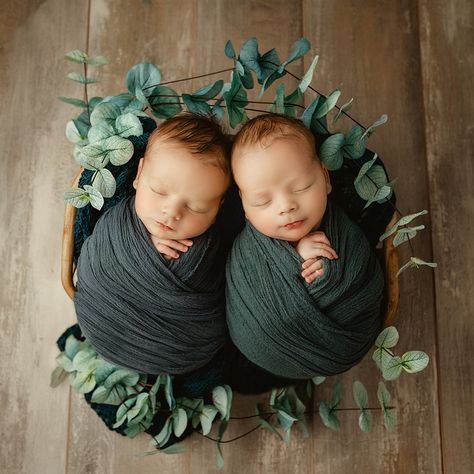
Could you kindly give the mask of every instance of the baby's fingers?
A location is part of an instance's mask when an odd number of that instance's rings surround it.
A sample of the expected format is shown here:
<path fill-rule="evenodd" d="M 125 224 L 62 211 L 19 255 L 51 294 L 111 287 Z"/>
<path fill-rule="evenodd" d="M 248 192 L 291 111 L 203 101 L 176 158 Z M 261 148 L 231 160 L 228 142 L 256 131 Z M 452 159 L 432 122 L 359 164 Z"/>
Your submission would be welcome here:
<path fill-rule="evenodd" d="M 167 260 L 171 259 L 175 259 L 179 257 L 179 254 L 173 249 L 165 245 L 161 244 L 156 244 L 156 248 L 160 253 L 164 255 L 164 256 Z"/>
<path fill-rule="evenodd" d="M 161 239 L 157 239 L 158 243 L 173 249 L 178 250 L 183 252 L 187 252 L 189 247 L 190 246 L 182 242 L 186 242 L 188 240 L 181 240 Z M 191 243 L 192 245 L 192 240 Z"/>
<path fill-rule="evenodd" d="M 321 261 L 315 261 L 306 268 L 305 269 L 301 274 L 302 277 L 306 279 L 307 278 L 311 276 L 314 276 L 314 278 L 323 274 L 323 265 Z"/>

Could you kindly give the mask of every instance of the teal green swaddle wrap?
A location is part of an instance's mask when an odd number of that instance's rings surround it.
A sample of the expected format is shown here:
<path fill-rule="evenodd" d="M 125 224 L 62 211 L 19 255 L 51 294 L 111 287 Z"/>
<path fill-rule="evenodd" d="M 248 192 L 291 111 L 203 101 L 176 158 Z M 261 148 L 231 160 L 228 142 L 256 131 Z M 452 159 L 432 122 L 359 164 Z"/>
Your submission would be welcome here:
<path fill-rule="evenodd" d="M 340 258 L 332 260 L 323 257 L 324 275 L 308 285 L 301 276 L 303 259 L 288 242 L 267 237 L 259 232 L 248 222 L 235 241 L 227 262 L 226 275 L 226 300 L 227 322 L 232 340 L 239 350 L 251 361 L 267 371 L 282 377 L 304 379 L 319 375 L 332 375 L 346 371 L 360 361 L 373 344 L 382 326 L 381 302 L 383 298 L 384 280 L 382 269 L 362 230 L 335 204 L 329 198 L 327 207 L 320 230 L 325 233 Z"/>

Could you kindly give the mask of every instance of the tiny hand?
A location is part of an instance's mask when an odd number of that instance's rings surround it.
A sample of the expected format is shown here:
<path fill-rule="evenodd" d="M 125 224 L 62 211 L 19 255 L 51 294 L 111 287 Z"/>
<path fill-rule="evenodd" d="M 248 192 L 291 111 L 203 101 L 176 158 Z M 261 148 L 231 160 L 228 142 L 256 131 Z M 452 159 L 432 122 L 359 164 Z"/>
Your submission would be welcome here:
<path fill-rule="evenodd" d="M 152 241 L 158 251 L 163 255 L 166 260 L 177 259 L 180 255 L 177 251 L 187 252 L 189 247 L 193 244 L 192 240 L 187 239 L 179 240 L 165 239 L 161 239 L 151 236 Z"/>
<path fill-rule="evenodd" d="M 314 259 L 320 257 L 325 257 L 329 259 L 339 258 L 336 252 L 332 247 L 330 243 L 323 231 L 316 231 L 307 235 L 300 240 L 296 246 L 296 250 L 301 257 L 305 260 Z"/>
<path fill-rule="evenodd" d="M 309 259 L 303 262 L 302 266 L 304 270 L 302 271 L 301 275 L 305 280 L 309 284 L 313 282 L 317 278 L 322 276 L 324 272 L 323 264 L 320 258 L 314 259 Z"/>

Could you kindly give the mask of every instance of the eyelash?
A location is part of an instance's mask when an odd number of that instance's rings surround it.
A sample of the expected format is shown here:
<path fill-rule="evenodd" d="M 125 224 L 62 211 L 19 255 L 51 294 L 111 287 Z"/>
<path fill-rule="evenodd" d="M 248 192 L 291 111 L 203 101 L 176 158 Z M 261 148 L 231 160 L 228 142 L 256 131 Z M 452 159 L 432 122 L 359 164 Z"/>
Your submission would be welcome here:
<path fill-rule="evenodd" d="M 299 190 L 294 191 L 294 193 L 300 193 L 309 189 L 313 184 L 312 182 L 311 184 L 304 188 Z M 255 204 L 252 206 L 257 207 L 261 207 L 268 204 L 271 201 L 266 201 L 266 202 L 259 204 Z"/>
<path fill-rule="evenodd" d="M 201 211 L 195 210 L 191 208 L 188 206 L 185 207 L 190 211 L 194 213 L 200 214 L 204 214 L 208 211 Z M 151 188 L 153 192 L 161 196 L 166 196 L 166 193 L 162 193 L 155 190 Z"/>

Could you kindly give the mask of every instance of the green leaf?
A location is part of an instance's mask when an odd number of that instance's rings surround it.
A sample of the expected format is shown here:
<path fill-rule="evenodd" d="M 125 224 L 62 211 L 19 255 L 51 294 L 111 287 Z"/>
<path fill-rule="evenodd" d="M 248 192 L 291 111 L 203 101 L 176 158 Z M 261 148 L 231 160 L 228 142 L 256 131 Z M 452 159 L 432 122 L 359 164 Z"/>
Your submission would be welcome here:
<path fill-rule="evenodd" d="M 232 80 L 231 89 L 223 94 L 223 96 L 227 106 L 227 111 L 229 118 L 230 125 L 233 129 L 240 123 L 241 123 L 245 116 L 244 108 L 248 104 L 247 95 L 237 74 L 233 74 Z"/>
<path fill-rule="evenodd" d="M 117 135 L 114 126 L 110 123 L 103 121 L 97 123 L 90 128 L 88 134 L 88 139 L 90 144 L 95 144 L 112 136 Z M 102 151 L 102 147 L 98 144 L 95 149 L 98 151 Z"/>
<path fill-rule="evenodd" d="M 386 123 L 388 120 L 388 116 L 384 113 L 379 119 L 366 129 L 361 138 L 365 138 L 367 135 L 367 139 L 372 134 L 374 129 L 381 125 Z"/>
<path fill-rule="evenodd" d="M 197 99 L 193 99 L 193 95 L 183 93 L 182 96 L 183 101 L 187 108 L 189 112 L 196 114 L 200 114 L 206 116 L 211 115 L 211 108 L 209 104 L 205 100 Z"/>
<path fill-rule="evenodd" d="M 64 370 L 67 372 L 73 372 L 76 370 L 73 365 L 72 360 L 63 352 L 62 352 L 56 357 L 56 361 L 58 365 L 59 366 Z"/>
<path fill-rule="evenodd" d="M 78 50 L 73 50 L 67 53 L 66 53 L 64 57 L 68 60 L 77 63 L 86 63 L 88 56 L 85 52 Z"/>
<path fill-rule="evenodd" d="M 193 98 L 199 98 L 205 100 L 209 100 L 214 98 L 222 91 L 224 84 L 224 80 L 219 80 L 212 84 L 211 84 L 200 89 L 192 94 Z"/>
<path fill-rule="evenodd" d="M 328 134 L 326 116 L 317 117 L 319 116 L 318 112 L 322 107 L 324 103 L 322 96 L 318 95 L 314 101 L 305 109 L 302 116 L 302 120 L 306 127 L 310 128 L 314 133 L 319 134 Z"/>
<path fill-rule="evenodd" d="M 76 106 L 81 108 L 85 108 L 87 107 L 86 103 L 82 100 L 81 99 L 64 97 L 65 96 L 59 96 L 58 99 L 65 103 Z"/>
<path fill-rule="evenodd" d="M 358 125 L 356 125 L 350 129 L 345 138 L 345 141 L 343 149 L 344 156 L 350 159 L 358 159 L 362 157 L 365 153 L 365 143 L 364 138 L 362 138 L 363 133 L 363 129 Z"/>
<path fill-rule="evenodd" d="M 78 372 L 72 385 L 75 390 L 79 393 L 83 394 L 91 392 L 95 387 L 96 383 L 93 371 L 81 371 Z"/>
<path fill-rule="evenodd" d="M 109 395 L 110 391 L 110 389 L 108 389 L 103 386 L 97 386 L 97 387 L 94 391 L 91 398 L 91 402 L 96 403 L 104 403 L 107 399 Z M 97 378 L 96 381 L 97 383 Z"/>
<path fill-rule="evenodd" d="M 178 454 L 182 453 L 186 451 L 186 449 L 180 445 L 176 443 L 160 450 L 160 452 L 170 455 L 173 454 Z"/>
<path fill-rule="evenodd" d="M 104 65 L 109 64 L 108 60 L 103 56 L 95 56 L 97 57 L 88 58 L 86 62 L 87 62 L 87 64 L 94 66 L 100 66 Z"/>
<path fill-rule="evenodd" d="M 411 257 L 409 261 L 404 265 L 401 267 L 396 276 L 398 277 L 400 273 L 401 273 L 405 270 L 410 267 L 414 268 L 418 268 L 422 265 L 424 265 L 429 266 L 434 268 L 437 267 L 437 263 L 433 262 L 426 262 L 416 257 Z"/>
<path fill-rule="evenodd" d="M 387 349 L 383 348 L 379 348 L 374 351 L 374 352 L 372 357 L 376 364 L 379 369 L 383 372 L 386 368 L 389 362 L 393 356 L 393 353 Z"/>
<path fill-rule="evenodd" d="M 222 386 L 218 386 L 213 389 L 212 393 L 212 397 L 213 403 L 220 413 L 222 418 L 225 419 L 227 415 L 229 406 L 229 402 L 226 389 Z"/>
<path fill-rule="evenodd" d="M 388 231 L 383 234 L 382 235 L 379 239 L 380 243 L 382 241 L 391 235 L 397 230 L 399 226 L 408 224 L 409 223 L 417 217 L 423 215 L 427 214 L 428 212 L 427 210 L 423 210 L 423 211 L 405 216 L 399 219 Z"/>
<path fill-rule="evenodd" d="M 331 399 L 330 406 L 332 410 L 336 409 L 339 405 L 341 400 L 342 395 L 342 391 L 343 387 L 341 382 L 337 383 L 333 386 L 332 396 Z"/>
<path fill-rule="evenodd" d="M 229 39 L 226 43 L 224 51 L 226 56 L 231 59 L 236 59 L 236 54 L 233 46 L 230 40 Z"/>
<path fill-rule="evenodd" d="M 387 366 L 383 372 L 383 377 L 387 380 L 393 380 L 397 379 L 400 375 L 402 371 L 402 361 L 401 357 L 397 356 L 395 356 L 388 362 Z"/>
<path fill-rule="evenodd" d="M 93 187 L 99 191 L 105 198 L 110 198 L 115 194 L 116 188 L 116 182 L 114 177 L 111 172 L 107 169 L 104 168 L 96 171 L 94 178 L 92 182 Z"/>
<path fill-rule="evenodd" d="M 172 89 L 166 86 L 161 86 L 161 85 L 152 89 L 152 91 L 148 98 L 149 103 L 154 115 L 159 118 L 164 119 L 170 118 L 181 112 L 182 108 L 179 95 Z"/>
<path fill-rule="evenodd" d="M 118 136 L 114 136 L 109 138 L 104 141 L 104 147 L 107 151 L 107 155 L 111 163 L 117 166 L 120 166 L 125 164 L 130 160 L 133 155 L 134 150 L 133 145 L 130 141 Z"/>
<path fill-rule="evenodd" d="M 112 126 L 114 126 L 117 118 L 122 114 L 120 107 L 116 104 L 112 102 L 102 102 L 96 106 L 92 112 L 90 118 L 90 122 L 93 126 L 103 121 L 104 121 Z"/>
<path fill-rule="evenodd" d="M 90 349 L 91 348 L 87 348 L 77 352 L 72 361 L 74 369 L 80 371 L 92 371 L 95 367 L 95 363 L 97 356 L 94 350 Z"/>
<path fill-rule="evenodd" d="M 280 60 L 275 49 L 266 52 L 262 57 L 258 51 L 258 44 L 256 38 L 252 37 L 245 42 L 241 49 L 239 57 L 240 62 L 247 68 L 256 72 L 255 73 L 259 84 L 264 84 L 265 80 L 269 78 L 273 73 L 277 71 L 280 64 Z"/>
<path fill-rule="evenodd" d="M 315 385 L 319 385 L 323 383 L 326 379 L 326 377 L 324 376 L 316 376 L 311 379 L 314 384 Z"/>
<path fill-rule="evenodd" d="M 340 423 L 338 418 L 336 414 L 331 410 L 329 408 L 324 402 L 321 402 L 319 406 L 319 413 L 322 421 L 325 426 L 333 430 L 337 431 L 340 427 Z"/>
<path fill-rule="evenodd" d="M 224 461 L 224 459 L 221 448 L 220 443 L 217 442 L 216 444 L 217 454 L 216 452 L 217 458 L 217 465 L 219 469 L 223 469 L 225 464 Z"/>
<path fill-rule="evenodd" d="M 392 431 L 395 429 L 397 420 L 396 419 L 396 413 L 394 409 L 383 410 L 384 426 L 385 426 L 387 430 Z"/>
<path fill-rule="evenodd" d="M 397 330 L 394 326 L 389 326 L 381 331 L 376 340 L 374 344 L 378 347 L 388 348 L 395 347 L 399 340 L 399 334 Z"/>
<path fill-rule="evenodd" d="M 72 188 L 67 191 L 63 193 L 63 199 L 68 203 L 72 205 L 77 208 L 81 208 L 86 206 L 90 201 L 89 195 L 84 189 L 80 188 Z"/>
<path fill-rule="evenodd" d="M 171 414 L 167 419 L 161 431 L 160 432 L 154 439 L 159 446 L 166 444 L 170 437 L 172 433 L 172 423 L 173 417 Z"/>
<path fill-rule="evenodd" d="M 154 65 L 150 63 L 141 63 L 132 67 L 127 73 L 125 81 L 127 89 L 139 99 L 141 100 L 142 94 L 146 97 L 151 96 L 153 88 L 160 84 L 161 80 L 161 74 L 158 68 Z"/>
<path fill-rule="evenodd" d="M 359 416 L 359 420 L 358 421 L 360 429 L 365 433 L 367 433 L 371 431 L 372 425 L 372 414 L 370 411 L 366 410 L 362 410 L 362 411 Z"/>
<path fill-rule="evenodd" d="M 329 96 L 325 100 L 324 98 L 319 102 L 321 102 L 318 106 L 315 111 L 315 118 L 319 119 L 328 114 L 328 112 L 334 108 L 341 93 L 337 88 L 336 90 L 332 91 Z M 346 141 L 347 143 L 347 138 Z"/>
<path fill-rule="evenodd" d="M 177 408 L 173 416 L 173 430 L 176 437 L 180 437 L 184 432 L 186 428 L 188 420 L 185 410 L 181 408 Z"/>
<path fill-rule="evenodd" d="M 98 191 L 91 186 L 85 184 L 84 187 L 85 190 L 89 196 L 89 199 L 92 207 L 100 211 L 101 210 L 103 205 L 104 205 L 104 197 Z"/>
<path fill-rule="evenodd" d="M 51 374 L 50 383 L 50 387 L 53 388 L 57 387 L 65 378 L 67 376 L 67 372 L 61 367 L 57 366 L 53 371 Z"/>
<path fill-rule="evenodd" d="M 285 97 L 284 92 L 285 85 L 282 82 L 277 88 L 274 102 L 269 109 L 271 113 L 272 112 L 280 114 L 284 114 L 285 111 L 284 102 Z"/>
<path fill-rule="evenodd" d="M 202 429 L 203 435 L 208 435 L 211 430 L 213 422 L 218 412 L 219 413 L 218 409 L 211 405 L 207 405 L 203 407 L 203 408 L 199 418 Z"/>
<path fill-rule="evenodd" d="M 111 388 L 117 384 L 120 384 L 129 386 L 133 386 L 137 384 L 140 376 L 137 372 L 126 369 L 119 368 L 112 373 L 105 379 L 104 384 L 105 388 Z"/>
<path fill-rule="evenodd" d="M 296 109 L 296 105 L 302 105 L 303 94 L 298 87 L 289 95 L 285 97 L 284 102 L 284 114 L 292 117 L 296 118 L 297 114 Z"/>
<path fill-rule="evenodd" d="M 359 408 L 363 409 L 367 408 L 368 400 L 368 396 L 367 391 L 365 387 L 361 382 L 356 380 L 353 384 L 353 396 L 355 401 Z"/>
<path fill-rule="evenodd" d="M 260 424 L 263 428 L 270 432 L 274 434 L 283 441 L 283 438 L 279 431 L 264 418 L 262 414 L 261 408 L 257 403 L 256 408 L 256 412 L 259 418 Z"/>
<path fill-rule="evenodd" d="M 352 97 L 349 101 L 341 106 L 338 111 L 334 118 L 332 123 L 335 124 L 343 114 L 343 113 L 348 111 L 352 107 L 353 99 Z"/>
<path fill-rule="evenodd" d="M 85 137 L 82 137 L 74 122 L 73 121 L 69 121 L 66 126 L 66 136 L 69 141 L 73 143 L 78 143 L 82 141 Z"/>
<path fill-rule="evenodd" d="M 391 399 L 391 397 L 383 382 L 379 382 L 378 384 L 377 397 L 379 401 L 380 405 L 382 409 L 389 407 Z"/>
<path fill-rule="evenodd" d="M 398 230 L 396 235 L 393 240 L 393 246 L 396 247 L 409 240 L 410 239 L 414 238 L 416 235 L 418 230 L 422 230 L 426 227 L 423 225 L 419 225 L 421 226 L 409 227 L 403 228 Z"/>
<path fill-rule="evenodd" d="M 76 162 L 86 169 L 91 170 L 98 170 L 103 168 L 108 163 L 108 159 L 105 152 L 100 145 L 87 145 L 81 149 L 81 151 L 75 154 L 75 158 Z M 98 153 L 98 156 L 92 156 L 93 153 Z"/>
<path fill-rule="evenodd" d="M 73 119 L 73 123 L 74 123 L 82 138 L 86 138 L 88 134 L 88 131 L 91 125 L 89 120 L 89 116 L 87 113 L 87 111 L 83 111 L 78 117 L 77 119 Z"/>
<path fill-rule="evenodd" d="M 118 135 L 125 138 L 131 136 L 139 136 L 143 134 L 143 127 L 140 121 L 137 116 L 131 113 L 126 113 L 116 118 L 115 126 Z"/>
<path fill-rule="evenodd" d="M 421 351 L 408 351 L 402 355 L 403 368 L 406 372 L 410 373 L 414 373 L 419 372 L 425 369 L 429 362 L 429 356 L 425 352 Z"/>
<path fill-rule="evenodd" d="M 296 41 L 293 45 L 289 56 L 280 66 L 278 70 L 281 73 L 287 65 L 301 57 L 309 51 L 311 47 L 310 43 L 307 39 L 302 37 Z"/>
<path fill-rule="evenodd" d="M 368 201 L 376 196 L 380 188 L 387 184 L 387 178 L 383 167 L 379 165 L 374 165 L 377 155 L 373 159 L 365 163 L 361 168 L 354 182 L 355 189 L 361 198 Z"/>
<path fill-rule="evenodd" d="M 87 84 L 96 83 L 100 81 L 100 79 L 96 77 L 86 77 L 82 74 L 81 74 L 75 72 L 71 72 L 66 75 L 66 78 L 75 82 L 77 82 L 83 84 Z"/>
<path fill-rule="evenodd" d="M 79 350 L 80 346 L 80 342 L 79 340 L 75 338 L 73 334 L 71 334 L 66 338 L 65 348 L 64 352 L 71 361 L 75 356 Z"/>
<path fill-rule="evenodd" d="M 165 375 L 166 379 L 165 386 L 165 395 L 168 405 L 171 410 L 174 410 L 176 406 L 176 402 L 173 394 L 172 379 L 170 375 Z"/>
<path fill-rule="evenodd" d="M 315 69 L 319 59 L 319 55 L 316 55 L 313 59 L 310 66 L 305 74 L 302 79 L 298 87 L 299 90 L 303 93 L 304 93 L 310 84 L 312 80 L 314 72 Z"/>
<path fill-rule="evenodd" d="M 337 133 L 332 135 L 325 139 L 320 148 L 319 153 L 320 158 L 328 170 L 337 170 L 342 167 L 343 161 L 343 157 L 342 148 L 344 144 L 344 135 L 341 133 Z"/>

